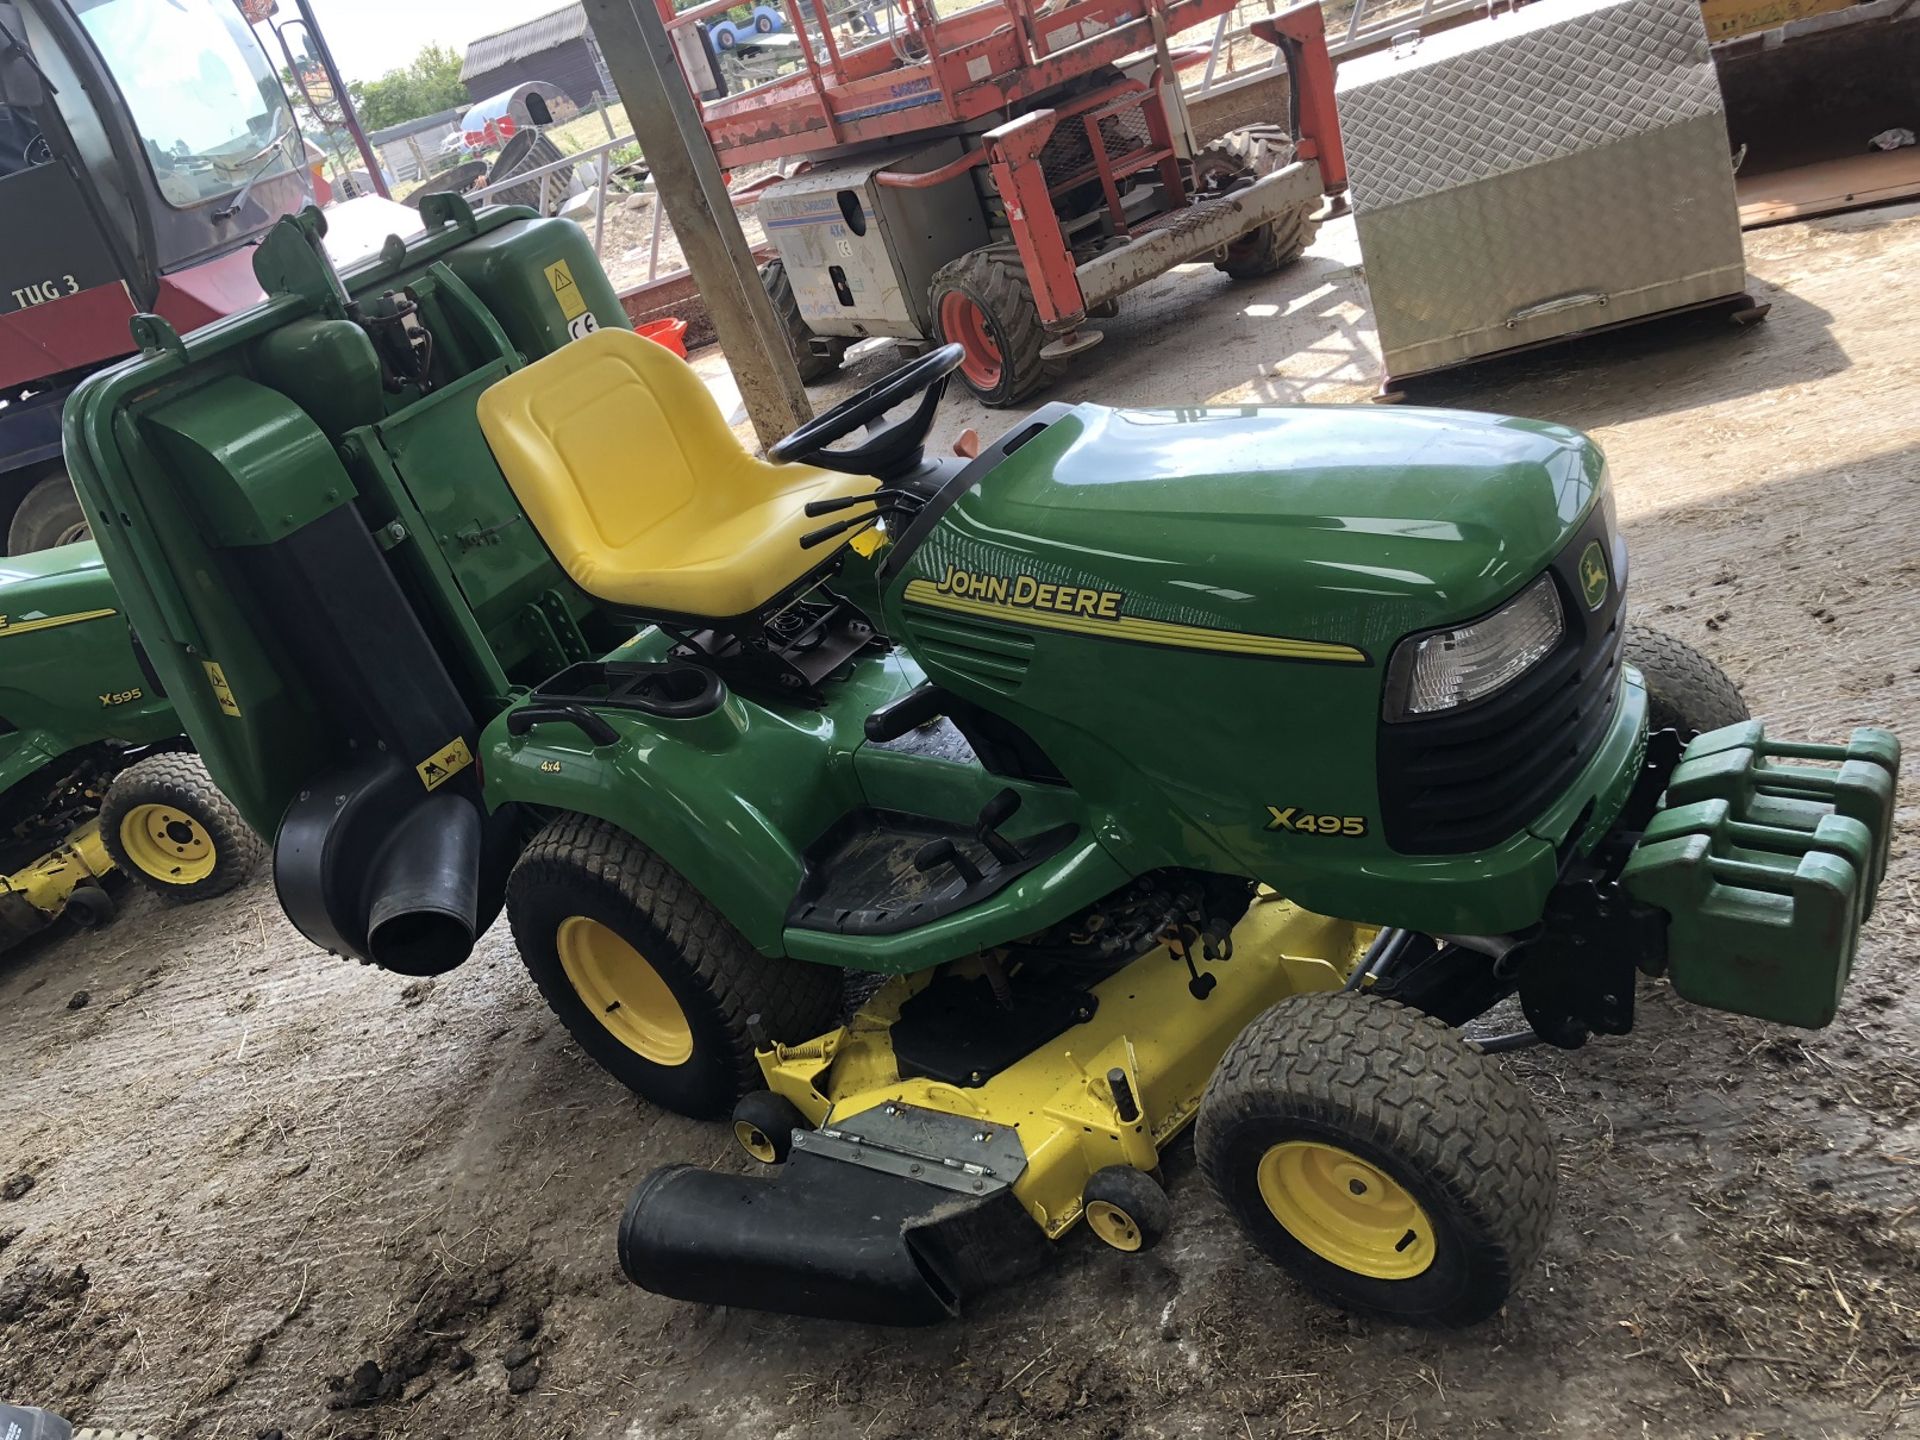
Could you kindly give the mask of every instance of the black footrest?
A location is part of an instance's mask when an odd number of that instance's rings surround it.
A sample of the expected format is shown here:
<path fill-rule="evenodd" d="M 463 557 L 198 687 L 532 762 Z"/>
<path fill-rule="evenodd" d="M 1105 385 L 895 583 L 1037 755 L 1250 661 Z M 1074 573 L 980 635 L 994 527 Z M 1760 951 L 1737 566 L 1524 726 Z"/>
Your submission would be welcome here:
<path fill-rule="evenodd" d="M 1002 861 L 965 825 L 891 811 L 865 809 L 849 813 L 806 851 L 804 878 L 785 919 L 794 928 L 850 935 L 895 935 L 964 909 L 992 896 L 1064 848 L 1078 831 L 1076 825 L 1061 825 L 1015 843 L 1021 855 L 1017 861 Z M 924 847 L 939 840 L 948 840 L 965 863 L 919 870 L 914 862 Z M 967 879 L 962 869 L 977 871 L 978 880 Z"/>

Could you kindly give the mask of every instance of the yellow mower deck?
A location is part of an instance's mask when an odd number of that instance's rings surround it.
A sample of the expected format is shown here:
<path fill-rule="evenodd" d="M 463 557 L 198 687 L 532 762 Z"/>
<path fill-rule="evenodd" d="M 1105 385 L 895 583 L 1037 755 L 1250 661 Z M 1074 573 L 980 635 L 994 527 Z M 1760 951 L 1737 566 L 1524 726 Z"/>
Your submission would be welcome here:
<path fill-rule="evenodd" d="M 77 887 L 95 883 L 116 869 L 101 837 L 97 820 L 90 820 L 75 829 L 61 845 L 9 875 L 0 878 L 0 945 L 14 942 L 45 928 L 65 911 Z"/>
<path fill-rule="evenodd" d="M 1193 1120 L 1215 1065 L 1242 1029 L 1269 1006 L 1291 994 L 1339 989 L 1377 931 L 1308 912 L 1271 893 L 1263 893 L 1232 933 L 1232 959 L 1204 965 L 1218 983 L 1204 1001 L 1189 994 L 1187 967 L 1168 947 L 1159 947 L 1092 988 L 1099 1002 L 1093 1017 L 972 1088 L 899 1074 L 890 1032 L 903 1004 L 928 983 L 933 971 L 892 979 L 843 1027 L 804 1044 L 773 1046 L 758 1055 L 768 1088 L 792 1102 L 813 1126 L 831 1128 L 888 1103 L 954 1115 L 1016 1132 L 1027 1164 L 1012 1188 L 1016 1200 L 1051 1239 L 1058 1239 L 1082 1217 L 1088 1179 L 1108 1165 L 1154 1170 L 1161 1149 Z M 1124 1120 L 1108 1074 L 1118 1068 L 1139 1108 L 1137 1119 Z"/>

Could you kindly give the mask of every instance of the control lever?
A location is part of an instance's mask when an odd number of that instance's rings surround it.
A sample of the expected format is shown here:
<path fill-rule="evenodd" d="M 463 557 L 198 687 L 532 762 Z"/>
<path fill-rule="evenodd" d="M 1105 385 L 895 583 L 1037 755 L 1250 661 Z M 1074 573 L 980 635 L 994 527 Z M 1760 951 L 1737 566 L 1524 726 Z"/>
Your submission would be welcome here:
<path fill-rule="evenodd" d="M 804 549 L 814 548 L 851 530 L 866 527 L 876 523 L 877 517 L 876 513 L 864 513 L 806 533 L 799 540 L 800 547 Z"/>
<path fill-rule="evenodd" d="M 862 505 L 872 506 L 868 511 L 803 535 L 799 543 L 802 548 L 812 548 L 856 527 L 873 523 L 886 514 L 895 513 L 909 517 L 917 514 L 924 504 L 922 498 L 902 490 L 883 487 L 862 495 L 837 497 L 807 502 L 802 511 L 809 519 Z"/>
<path fill-rule="evenodd" d="M 975 834 L 993 856 L 1004 864 L 1020 863 L 1025 857 L 1017 845 L 999 832 L 999 828 L 1018 811 L 1022 802 L 1019 793 L 1009 787 L 1000 791 L 983 806 L 976 819 Z"/>
<path fill-rule="evenodd" d="M 869 504 L 879 506 L 884 490 L 878 489 L 864 493 L 809 501 L 802 508 L 806 518 L 813 518 L 847 509 L 859 505 Z"/>
<path fill-rule="evenodd" d="M 981 870 L 948 838 L 939 838 L 921 847 L 915 855 L 914 864 L 917 871 L 927 873 L 944 864 L 952 866 L 968 886 L 978 884 L 983 878 Z"/>

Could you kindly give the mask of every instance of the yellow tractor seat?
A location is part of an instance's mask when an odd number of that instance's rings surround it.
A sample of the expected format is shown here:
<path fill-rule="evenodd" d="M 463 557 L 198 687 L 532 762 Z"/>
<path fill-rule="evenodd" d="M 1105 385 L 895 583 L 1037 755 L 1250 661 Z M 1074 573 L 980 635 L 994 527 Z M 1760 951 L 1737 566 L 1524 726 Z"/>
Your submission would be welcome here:
<path fill-rule="evenodd" d="M 803 508 L 811 500 L 866 493 L 877 487 L 874 478 L 760 461 L 742 447 L 694 369 L 663 347 L 626 329 L 603 328 L 492 384 L 477 403 L 480 426 L 513 492 L 558 562 L 585 592 L 615 607 L 647 615 L 730 618 L 754 613 L 823 564 L 840 545 L 802 550 L 800 536 L 839 517 L 808 519 Z"/>

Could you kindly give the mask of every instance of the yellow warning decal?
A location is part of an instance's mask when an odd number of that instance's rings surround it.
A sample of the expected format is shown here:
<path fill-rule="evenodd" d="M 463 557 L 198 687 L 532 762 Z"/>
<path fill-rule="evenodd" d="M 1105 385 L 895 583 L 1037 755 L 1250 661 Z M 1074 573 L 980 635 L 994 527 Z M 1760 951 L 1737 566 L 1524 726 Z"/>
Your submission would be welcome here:
<path fill-rule="evenodd" d="M 45 616 L 23 619 L 0 614 L 0 637 L 16 635 L 109 617 L 117 613 L 114 609 L 106 608 L 55 616 Z"/>
<path fill-rule="evenodd" d="M 560 260 L 544 268 L 544 275 L 566 319 L 571 321 L 583 314 L 588 307 L 566 261 Z"/>
<path fill-rule="evenodd" d="M 219 708 L 226 715 L 237 718 L 241 716 L 241 711 L 221 667 L 217 662 L 206 660 L 202 662 Z"/>
<path fill-rule="evenodd" d="M 416 766 L 416 772 L 427 790 L 432 791 L 473 763 L 473 757 L 464 739 L 456 737 L 449 744 Z"/>

